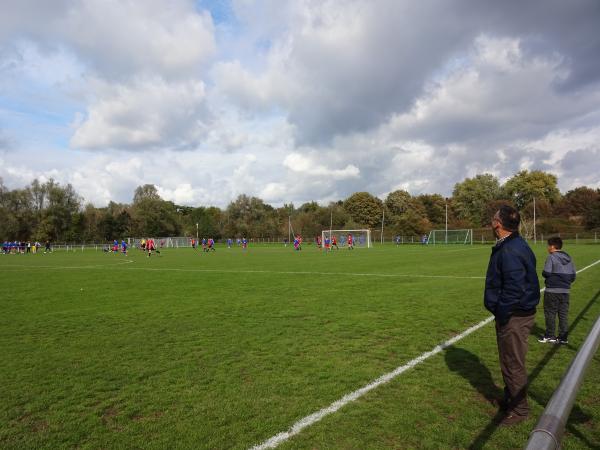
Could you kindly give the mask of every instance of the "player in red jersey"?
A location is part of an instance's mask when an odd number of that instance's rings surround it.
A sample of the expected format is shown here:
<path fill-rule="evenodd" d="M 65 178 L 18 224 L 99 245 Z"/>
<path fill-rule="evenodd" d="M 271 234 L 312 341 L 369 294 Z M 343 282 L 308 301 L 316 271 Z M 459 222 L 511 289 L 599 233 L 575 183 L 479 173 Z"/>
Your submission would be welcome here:
<path fill-rule="evenodd" d="M 339 250 L 339 248 L 337 244 L 337 238 L 334 234 L 331 238 L 331 248 L 332 250 L 334 246 L 337 249 L 335 250 Z"/>
<path fill-rule="evenodd" d="M 152 238 L 148 238 L 146 242 L 146 246 L 148 253 L 148 257 L 150 257 L 155 248 L 154 240 Z"/>

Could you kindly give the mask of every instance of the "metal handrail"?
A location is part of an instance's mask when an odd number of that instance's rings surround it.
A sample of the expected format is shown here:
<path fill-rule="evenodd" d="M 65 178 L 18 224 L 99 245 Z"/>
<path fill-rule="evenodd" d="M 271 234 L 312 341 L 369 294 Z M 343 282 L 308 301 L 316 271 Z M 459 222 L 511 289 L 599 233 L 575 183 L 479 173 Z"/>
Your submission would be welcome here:
<path fill-rule="evenodd" d="M 535 428 L 531 433 L 525 450 L 542 450 L 559 449 L 567 422 L 577 394 L 582 383 L 587 369 L 600 343 L 600 315 L 588 336 L 573 360 L 569 368 L 547 405 Z"/>

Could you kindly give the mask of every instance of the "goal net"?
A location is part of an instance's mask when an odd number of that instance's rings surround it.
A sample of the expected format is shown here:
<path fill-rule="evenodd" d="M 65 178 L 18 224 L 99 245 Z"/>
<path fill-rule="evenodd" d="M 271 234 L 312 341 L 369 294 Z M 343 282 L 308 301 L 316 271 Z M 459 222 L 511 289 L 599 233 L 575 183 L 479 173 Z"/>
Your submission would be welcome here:
<path fill-rule="evenodd" d="M 440 230 L 432 230 L 429 235 L 426 244 L 473 244 L 473 234 L 472 229 L 461 229 L 447 230 L 444 229 Z"/>
<path fill-rule="evenodd" d="M 155 246 L 159 248 L 168 247 L 174 248 L 185 247 L 191 247 L 191 237 L 154 237 Z M 141 247 L 141 241 L 147 238 L 134 237 L 130 237 L 126 239 L 130 247 L 139 248 Z"/>
<path fill-rule="evenodd" d="M 358 230 L 322 230 L 321 245 L 325 246 L 326 239 L 330 239 L 330 244 L 332 239 L 334 236 L 338 247 L 348 247 L 348 236 L 352 235 L 353 246 L 356 248 L 370 248 L 372 245 L 370 229 L 360 229 Z"/>

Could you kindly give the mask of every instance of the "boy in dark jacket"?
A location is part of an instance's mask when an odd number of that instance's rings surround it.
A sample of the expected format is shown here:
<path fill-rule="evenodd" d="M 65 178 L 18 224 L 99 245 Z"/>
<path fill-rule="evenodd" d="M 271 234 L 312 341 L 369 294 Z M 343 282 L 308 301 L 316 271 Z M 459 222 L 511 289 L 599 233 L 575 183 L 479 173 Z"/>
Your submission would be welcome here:
<path fill-rule="evenodd" d="M 549 342 L 551 343 L 568 344 L 568 316 L 570 287 L 576 276 L 575 268 L 571 258 L 566 252 L 562 251 L 563 243 L 561 237 L 553 237 L 548 240 L 548 251 L 549 255 L 545 263 L 542 275 L 545 279 L 546 288 L 544 294 L 544 311 L 546 328 L 544 336 L 539 339 L 539 342 L 545 343 Z M 557 338 L 555 333 L 556 329 L 556 317 L 558 313 L 559 323 L 559 333 Z"/>

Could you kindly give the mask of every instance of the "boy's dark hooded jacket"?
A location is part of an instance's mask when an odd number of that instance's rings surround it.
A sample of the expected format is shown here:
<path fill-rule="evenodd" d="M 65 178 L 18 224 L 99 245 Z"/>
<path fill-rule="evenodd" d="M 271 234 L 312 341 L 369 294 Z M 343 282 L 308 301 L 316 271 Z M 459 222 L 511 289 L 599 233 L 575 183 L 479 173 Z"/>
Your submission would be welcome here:
<path fill-rule="evenodd" d="M 535 313 L 535 309 L 540 299 L 540 289 L 536 269 L 536 260 L 535 256 L 523 238 L 517 233 L 513 233 L 493 247 L 488 267 L 485 285 L 484 304 L 487 309 L 494 314 L 496 320 L 501 326 L 506 324 L 512 315 L 525 316 Z"/>

